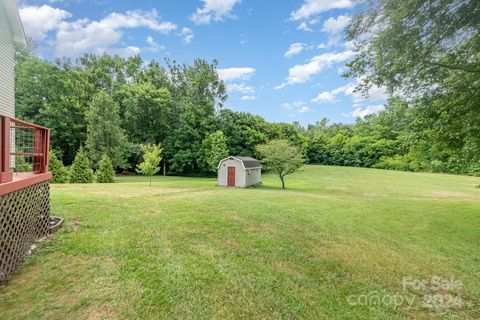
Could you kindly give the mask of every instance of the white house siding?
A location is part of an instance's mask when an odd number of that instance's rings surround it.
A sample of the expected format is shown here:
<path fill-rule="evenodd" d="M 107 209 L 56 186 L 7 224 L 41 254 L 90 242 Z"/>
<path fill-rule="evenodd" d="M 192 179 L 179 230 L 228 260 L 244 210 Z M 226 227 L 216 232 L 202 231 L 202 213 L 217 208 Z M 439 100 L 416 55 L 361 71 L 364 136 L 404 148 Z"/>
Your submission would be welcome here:
<path fill-rule="evenodd" d="M 261 169 L 259 168 L 255 169 L 247 169 L 245 177 L 246 179 L 246 185 L 248 186 L 258 184 L 261 182 Z"/>
<path fill-rule="evenodd" d="M 12 33 L 9 27 L 5 9 L 0 1 L 0 114 L 2 114 L 14 117 L 15 113 L 14 81 L 14 46 Z"/>
<path fill-rule="evenodd" d="M 233 166 L 236 168 L 235 171 L 235 183 L 237 187 L 244 187 L 245 185 L 245 170 L 243 167 L 242 162 L 239 161 L 234 159 L 231 160 L 229 159 L 222 161 L 218 170 L 218 185 L 221 186 L 227 186 L 227 167 L 229 166 Z"/>

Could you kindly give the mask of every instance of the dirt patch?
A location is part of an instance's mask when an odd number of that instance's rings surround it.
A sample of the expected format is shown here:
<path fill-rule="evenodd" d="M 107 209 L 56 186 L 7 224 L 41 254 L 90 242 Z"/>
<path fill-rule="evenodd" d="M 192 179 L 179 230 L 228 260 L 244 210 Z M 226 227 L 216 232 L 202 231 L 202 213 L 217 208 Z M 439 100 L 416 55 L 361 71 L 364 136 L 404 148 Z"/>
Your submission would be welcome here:
<path fill-rule="evenodd" d="M 74 218 L 70 220 L 68 226 L 69 224 L 69 228 L 73 231 L 77 231 L 79 228 L 81 224 L 80 220 Z"/>
<path fill-rule="evenodd" d="M 449 191 L 435 191 L 430 193 L 431 196 L 439 200 L 448 200 L 459 201 L 478 202 L 480 201 L 480 197 L 479 196 L 475 196 L 475 194 L 471 194 L 463 192 Z"/>
<path fill-rule="evenodd" d="M 350 190 L 350 188 L 345 186 L 326 186 L 325 189 L 330 190 Z"/>
<path fill-rule="evenodd" d="M 118 314 L 115 309 L 110 306 L 106 305 L 103 305 L 89 312 L 88 320 L 112 319 L 116 319 L 118 318 Z"/>
<path fill-rule="evenodd" d="M 470 196 L 471 195 L 462 192 L 446 191 L 434 191 L 436 192 L 432 192 L 432 195 L 436 197 L 445 198 L 469 198 Z"/>

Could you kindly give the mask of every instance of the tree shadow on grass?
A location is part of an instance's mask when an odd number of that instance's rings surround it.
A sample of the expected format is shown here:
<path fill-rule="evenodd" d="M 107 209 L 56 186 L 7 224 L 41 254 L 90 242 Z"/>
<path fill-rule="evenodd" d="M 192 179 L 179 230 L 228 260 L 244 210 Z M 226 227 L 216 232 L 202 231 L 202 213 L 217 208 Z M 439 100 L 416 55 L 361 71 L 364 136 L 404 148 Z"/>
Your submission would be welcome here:
<path fill-rule="evenodd" d="M 269 185 L 259 184 L 261 185 L 251 186 L 247 188 L 262 190 L 279 190 L 281 191 L 294 190 L 294 189 L 286 187 L 285 189 L 282 189 L 281 185 Z"/>

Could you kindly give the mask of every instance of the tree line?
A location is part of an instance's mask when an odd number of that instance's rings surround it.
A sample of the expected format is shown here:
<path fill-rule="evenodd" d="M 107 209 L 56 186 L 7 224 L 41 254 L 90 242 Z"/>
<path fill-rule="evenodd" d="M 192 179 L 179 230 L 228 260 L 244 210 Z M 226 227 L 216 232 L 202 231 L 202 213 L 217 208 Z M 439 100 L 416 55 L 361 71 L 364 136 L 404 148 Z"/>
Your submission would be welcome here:
<path fill-rule="evenodd" d="M 300 150 L 308 162 L 313 163 L 417 171 L 428 171 L 480 175 L 480 19 L 480 2 L 472 0 L 458 2 L 448 1 L 409 1 L 382 0 L 370 3 L 356 14 L 346 32 L 347 39 L 355 44 L 356 56 L 347 65 L 346 77 L 354 77 L 361 80 L 357 89 L 366 93 L 371 86 L 385 86 L 392 97 L 380 113 L 357 119 L 353 124 L 330 123 L 326 118 L 304 127 L 297 123 L 270 123 L 261 117 L 243 112 L 235 112 L 224 107 L 227 96 L 226 88 L 216 71 L 217 61 L 196 60 L 190 65 L 167 59 L 163 65 L 154 60 L 146 62 L 138 56 L 126 58 L 116 56 L 87 54 L 75 61 L 64 59 L 47 62 L 22 49 L 17 50 L 15 68 L 17 117 L 51 128 L 51 144 L 65 165 L 70 165 L 80 147 L 84 148 L 95 170 L 103 156 L 107 154 L 116 170 L 135 170 L 143 157 L 142 144 L 162 145 L 161 173 L 183 175 L 214 172 L 219 159 L 227 154 L 260 157 L 257 146 L 273 140 L 285 140 Z"/>
<path fill-rule="evenodd" d="M 121 170 L 134 171 L 142 157 L 141 144 L 162 144 L 161 172 L 165 174 L 186 175 L 214 172 L 219 159 L 227 155 L 259 156 L 256 147 L 271 140 L 286 140 L 301 150 L 308 162 L 329 165 L 341 165 L 415 171 L 425 171 L 476 174 L 480 172 L 478 157 L 471 157 L 457 144 L 450 145 L 444 140 L 437 137 L 431 127 L 418 125 L 423 108 L 413 108 L 406 102 L 400 99 L 389 100 L 384 111 L 358 120 L 353 124 L 329 123 L 327 118 L 305 127 L 297 123 L 270 123 L 259 116 L 227 109 L 223 105 L 227 97 L 225 86 L 216 73 L 217 61 L 196 60 L 191 66 L 167 60 L 165 68 L 155 61 L 145 64 L 140 57 L 123 58 L 109 55 L 86 55 L 74 63 L 66 59 L 49 62 L 40 59 L 24 51 L 18 51 L 15 69 L 16 87 L 16 117 L 51 128 L 51 145 L 65 165 L 70 165 L 80 147 L 84 147 L 95 170 L 104 154 L 108 155 L 117 171 Z"/>

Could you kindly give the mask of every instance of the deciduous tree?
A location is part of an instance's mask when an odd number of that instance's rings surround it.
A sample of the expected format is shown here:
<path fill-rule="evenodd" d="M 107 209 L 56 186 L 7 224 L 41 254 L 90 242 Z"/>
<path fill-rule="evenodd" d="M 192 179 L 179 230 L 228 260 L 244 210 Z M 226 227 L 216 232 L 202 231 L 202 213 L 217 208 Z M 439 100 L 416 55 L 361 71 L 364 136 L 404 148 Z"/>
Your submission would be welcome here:
<path fill-rule="evenodd" d="M 285 176 L 293 173 L 299 169 L 303 165 L 305 161 L 301 150 L 285 140 L 272 140 L 265 144 L 257 146 L 257 150 L 261 156 L 262 162 L 265 165 L 267 170 L 271 170 L 273 172 L 280 178 L 282 185 L 282 189 L 285 189 Z"/>
<path fill-rule="evenodd" d="M 106 92 L 100 91 L 94 96 L 87 114 L 87 134 L 86 147 L 91 160 L 97 165 L 104 154 L 108 155 L 112 162 L 114 167 L 125 167 L 124 151 L 126 140 L 123 130 L 120 126 L 121 122 L 119 114 L 119 106 Z"/>
<path fill-rule="evenodd" d="M 207 136 L 207 137 L 203 142 L 203 146 L 205 161 L 207 165 L 210 172 L 216 172 L 217 166 L 221 160 L 228 156 L 228 151 L 226 143 L 226 138 L 222 131 L 217 131 Z"/>
<path fill-rule="evenodd" d="M 161 155 L 162 151 L 161 145 L 150 144 L 148 145 L 143 145 L 141 146 L 143 153 L 144 151 L 143 158 L 143 162 L 138 165 L 137 172 L 150 177 L 150 185 L 151 187 L 152 176 L 157 173 L 160 169 L 159 164 L 162 159 Z"/>

